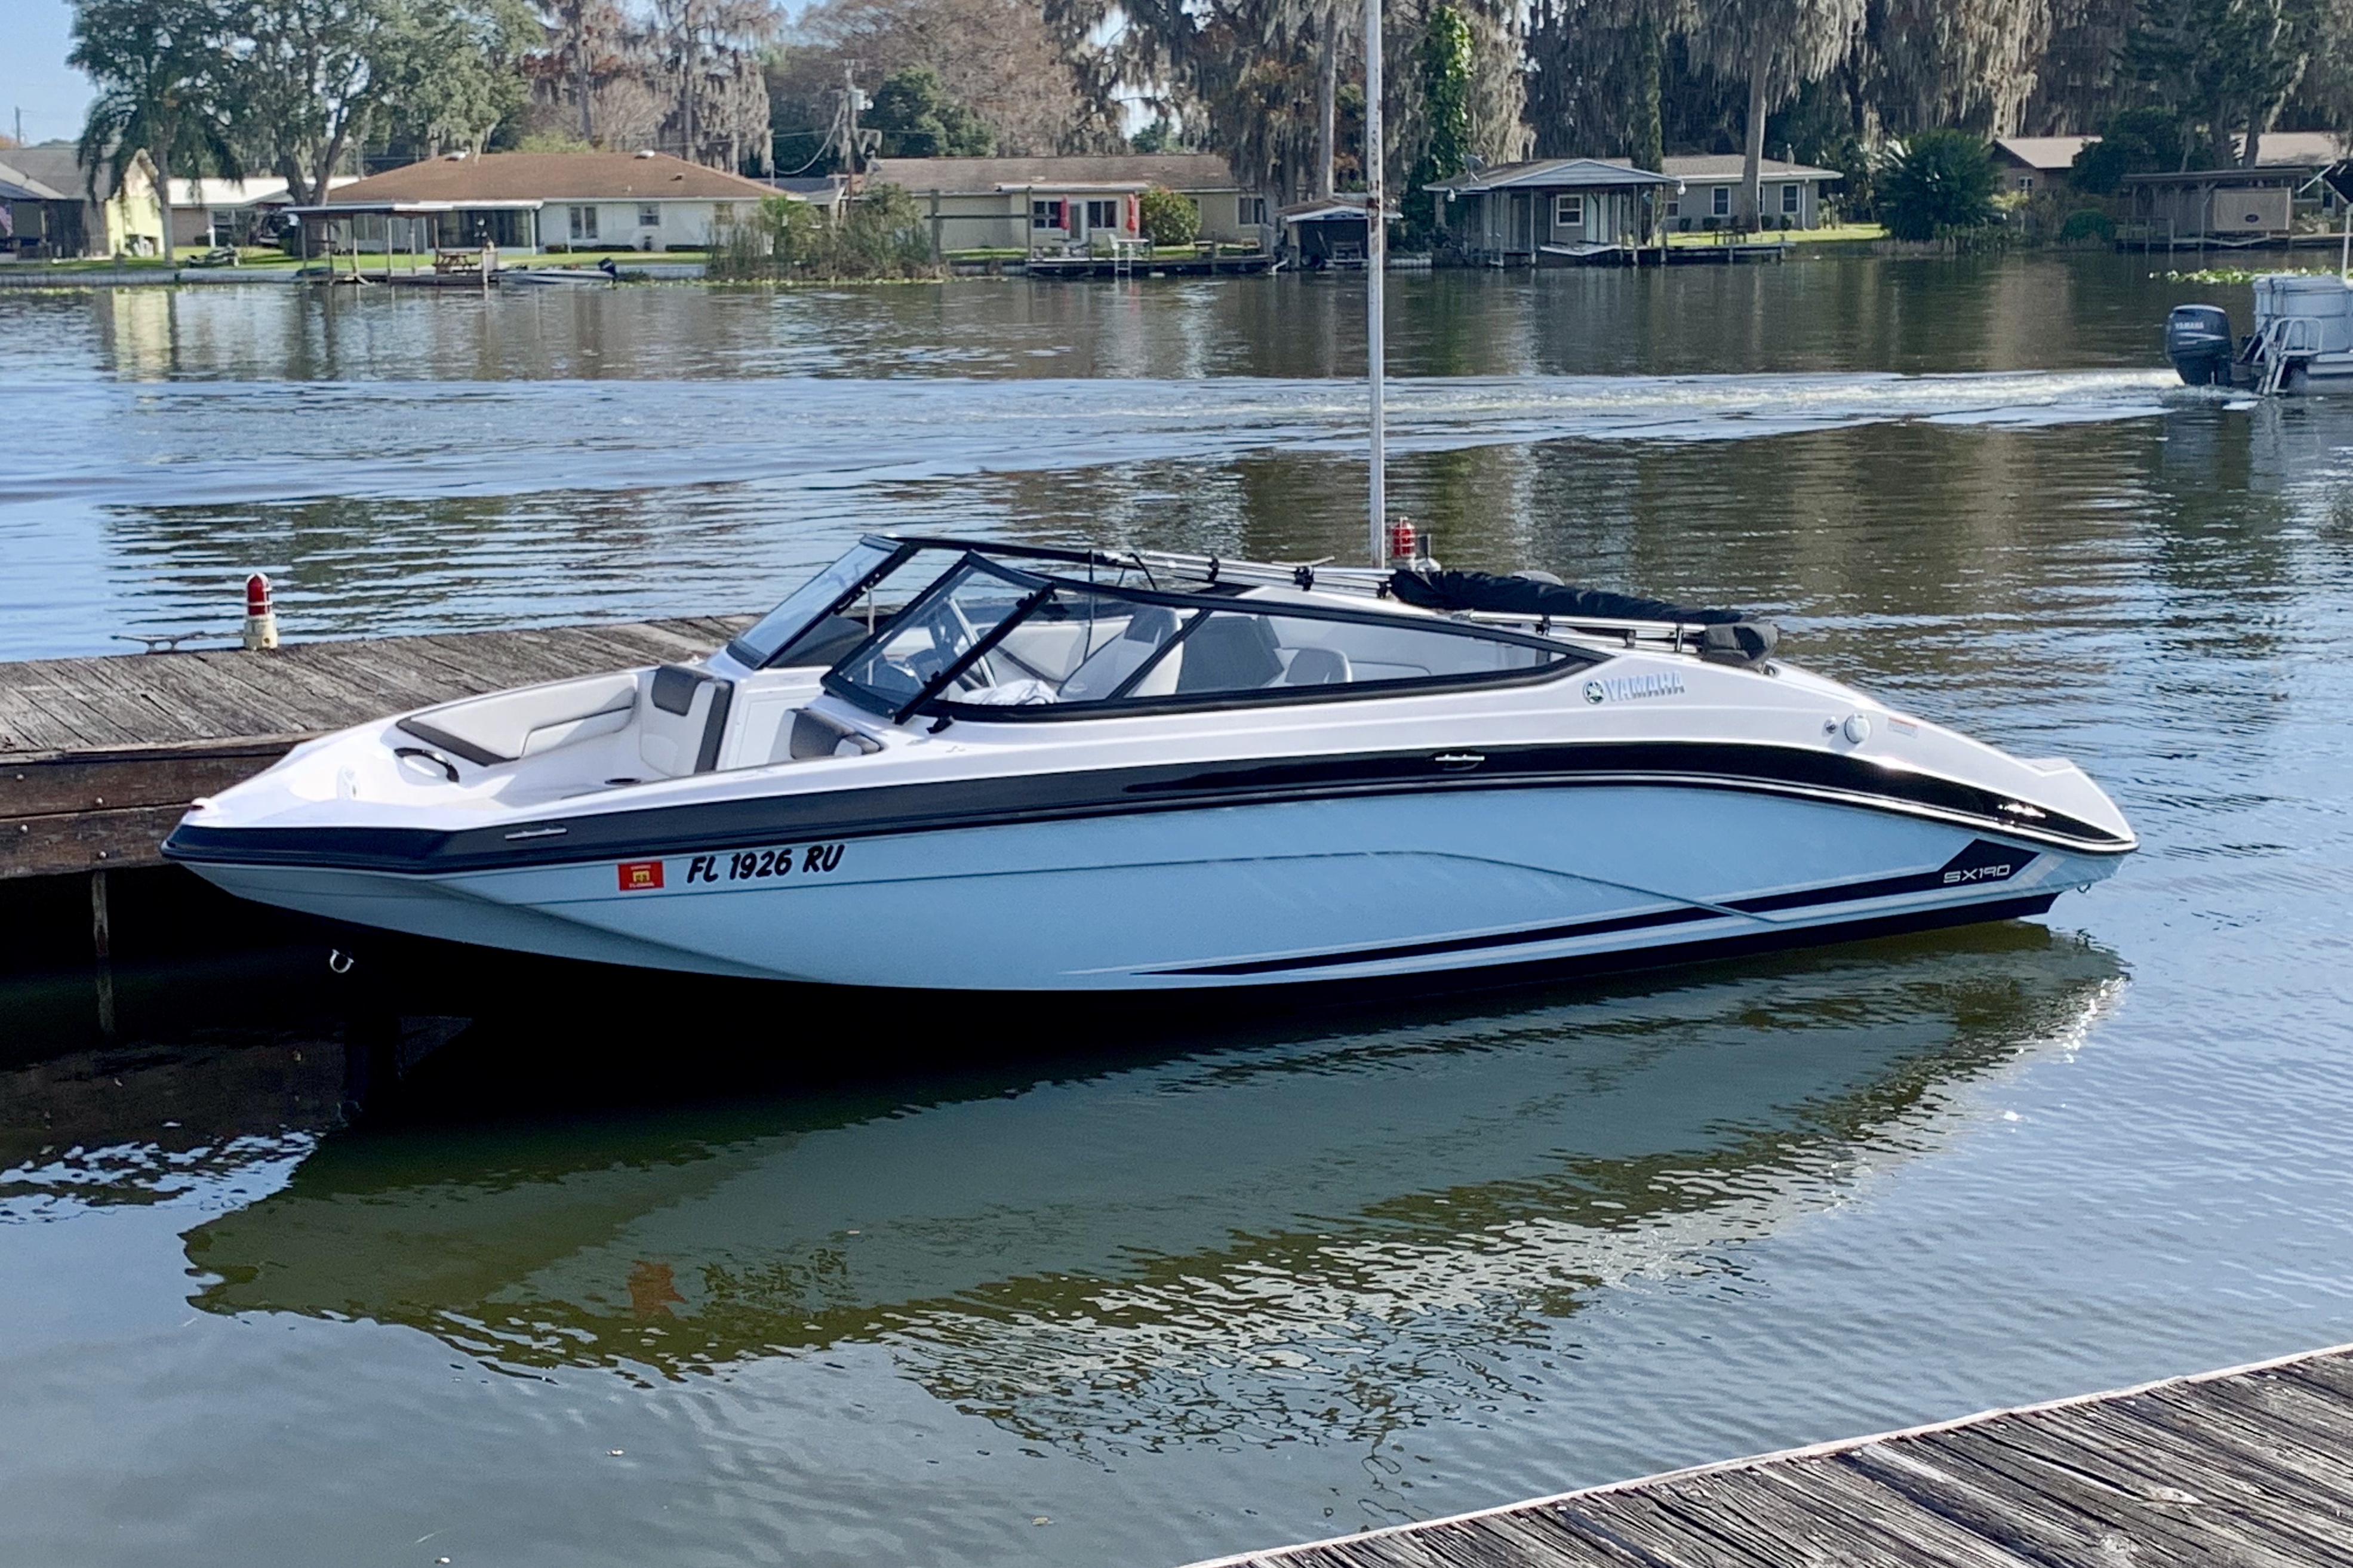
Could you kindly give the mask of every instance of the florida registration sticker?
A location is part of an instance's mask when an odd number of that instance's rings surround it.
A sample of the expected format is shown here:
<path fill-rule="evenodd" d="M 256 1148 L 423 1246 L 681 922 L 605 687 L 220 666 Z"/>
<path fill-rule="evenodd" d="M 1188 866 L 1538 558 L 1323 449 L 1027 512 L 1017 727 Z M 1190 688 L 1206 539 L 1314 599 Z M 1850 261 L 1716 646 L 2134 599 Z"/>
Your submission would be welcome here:
<path fill-rule="evenodd" d="M 663 863 L 659 860 L 619 863 L 617 869 L 618 890 L 657 889 L 663 887 Z"/>

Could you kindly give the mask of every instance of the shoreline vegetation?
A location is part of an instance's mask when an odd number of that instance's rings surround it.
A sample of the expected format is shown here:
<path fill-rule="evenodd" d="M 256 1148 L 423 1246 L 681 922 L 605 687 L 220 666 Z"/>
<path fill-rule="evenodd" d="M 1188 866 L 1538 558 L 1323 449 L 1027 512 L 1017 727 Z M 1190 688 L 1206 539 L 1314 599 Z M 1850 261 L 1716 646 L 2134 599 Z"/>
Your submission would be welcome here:
<path fill-rule="evenodd" d="M 327 206 L 337 179 L 435 159 L 516 152 L 650 152 L 781 184 L 860 176 L 879 160 L 1202 152 L 1222 158 L 1267 214 L 1365 186 L 1364 35 L 1349 6 L 1271 10 L 1240 0 L 1143 8 L 1081 0 L 815 0 L 790 17 L 777 0 L 681 5 L 636 0 L 74 0 L 69 58 L 98 89 L 76 149 L 91 195 L 143 173 L 164 190 L 164 235 L 174 233 L 173 186 L 197 178 L 273 177 L 294 208 Z M 2135 174 L 2258 169 L 2266 137 L 2353 126 L 2353 0 L 1946 0 L 1929 28 L 1906 6 L 1858 0 L 1627 0 L 1526 11 L 1494 0 L 1430 0 L 1395 7 L 1383 152 L 1408 252 L 1475 246 L 1451 229 L 1437 183 L 1525 159 L 1612 158 L 1657 171 L 1670 150 L 1737 160 L 1729 208 L 1701 222 L 1764 239 L 1784 237 L 1764 206 L 1766 154 L 1832 172 L 1837 222 L 1883 224 L 1893 239 L 1967 247 L 2096 242 L 2141 219 L 2119 194 Z M 714 277 L 734 281 L 939 276 L 949 268 L 933 225 L 878 191 L 829 227 L 770 209 L 739 220 L 709 259 Z M 1998 166 L 1995 137 L 2081 138 L 2081 165 Z M 94 247 L 71 227 L 70 247 L 133 249 L 113 226 Z"/>
<path fill-rule="evenodd" d="M 781 196 L 762 201 L 749 216 L 716 228 L 705 278 L 715 282 L 919 280 L 949 276 L 948 263 L 935 255 L 929 224 L 911 195 L 899 186 L 880 184 L 842 206 L 839 217 L 831 219 L 811 204 Z"/>

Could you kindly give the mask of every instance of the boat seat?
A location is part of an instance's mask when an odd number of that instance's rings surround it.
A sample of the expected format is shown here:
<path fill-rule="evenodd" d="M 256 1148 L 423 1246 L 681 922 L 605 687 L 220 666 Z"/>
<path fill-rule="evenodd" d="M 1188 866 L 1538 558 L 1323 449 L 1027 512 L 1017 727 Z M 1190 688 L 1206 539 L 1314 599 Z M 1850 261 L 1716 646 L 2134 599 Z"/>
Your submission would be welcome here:
<path fill-rule="evenodd" d="M 1247 690 L 1265 687 L 1285 672 L 1269 619 L 1262 616 L 1215 614 L 1196 626 L 1183 644 L 1184 660 L 1174 685 L 1176 693 Z"/>
<path fill-rule="evenodd" d="M 1296 650 L 1281 683 L 1288 688 L 1350 683 L 1355 678 L 1346 655 L 1335 648 L 1311 647 Z"/>
<path fill-rule="evenodd" d="M 1177 629 L 1175 612 L 1160 605 L 1138 606 L 1123 633 L 1088 657 L 1061 685 L 1060 699 L 1066 702 L 1107 699 Z"/>
<path fill-rule="evenodd" d="M 716 766 L 733 694 L 733 683 L 699 669 L 666 664 L 652 670 L 645 679 L 638 705 L 638 751 L 645 766 L 658 774 L 672 777 L 712 771 Z"/>
<path fill-rule="evenodd" d="M 628 672 L 570 679 L 469 698 L 430 708 L 398 721 L 397 728 L 430 745 L 480 766 L 495 766 L 626 727 L 638 700 L 639 678 Z"/>
<path fill-rule="evenodd" d="M 870 754 L 881 751 L 881 745 L 848 724 L 821 713 L 802 708 L 794 713 L 789 731 L 788 755 L 795 762 L 829 757 Z"/>

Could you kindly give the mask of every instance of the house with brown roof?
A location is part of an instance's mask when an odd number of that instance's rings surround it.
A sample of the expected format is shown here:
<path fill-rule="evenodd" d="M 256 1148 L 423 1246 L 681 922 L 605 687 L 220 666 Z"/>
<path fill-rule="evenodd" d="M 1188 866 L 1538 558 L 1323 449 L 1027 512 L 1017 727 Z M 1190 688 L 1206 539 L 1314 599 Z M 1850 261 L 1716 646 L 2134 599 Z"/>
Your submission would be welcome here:
<path fill-rule="evenodd" d="M 701 249 L 711 244 L 713 229 L 748 213 L 765 199 L 794 195 L 760 182 L 652 151 L 634 153 L 524 153 L 449 155 L 397 168 L 336 188 L 318 205 L 298 209 L 312 237 L 369 250 L 383 246 L 414 251 L 495 244 L 504 249 Z"/>
<path fill-rule="evenodd" d="M 2005 189 L 2023 194 L 2066 187 L 2070 171 L 2083 150 L 2101 139 L 2092 135 L 1998 137 L 1992 140 L 1991 150 Z"/>
<path fill-rule="evenodd" d="M 1224 158 L 1209 153 L 1179 153 L 1085 156 L 888 158 L 877 160 L 864 176 L 865 183 L 895 184 L 911 194 L 931 221 L 937 250 L 1016 249 L 1033 254 L 1059 254 L 1141 238 L 1138 205 L 1143 192 L 1157 186 L 1188 196 L 1199 212 L 1201 240 L 1268 246 L 1271 237 L 1266 197 L 1238 180 Z"/>

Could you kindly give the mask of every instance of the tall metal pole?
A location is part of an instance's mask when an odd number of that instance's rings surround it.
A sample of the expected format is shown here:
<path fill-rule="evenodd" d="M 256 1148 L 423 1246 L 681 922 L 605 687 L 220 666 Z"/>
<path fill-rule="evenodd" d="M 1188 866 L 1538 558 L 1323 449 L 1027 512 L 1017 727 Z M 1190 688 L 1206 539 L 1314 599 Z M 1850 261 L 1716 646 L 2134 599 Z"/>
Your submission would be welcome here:
<path fill-rule="evenodd" d="M 1365 139 L 1367 299 L 1367 357 L 1369 404 L 1369 448 L 1368 508 L 1370 554 L 1377 569 L 1387 565 L 1384 374 L 1385 365 L 1385 315 L 1384 310 L 1386 226 L 1382 110 L 1383 58 L 1381 0 L 1365 0 Z"/>

